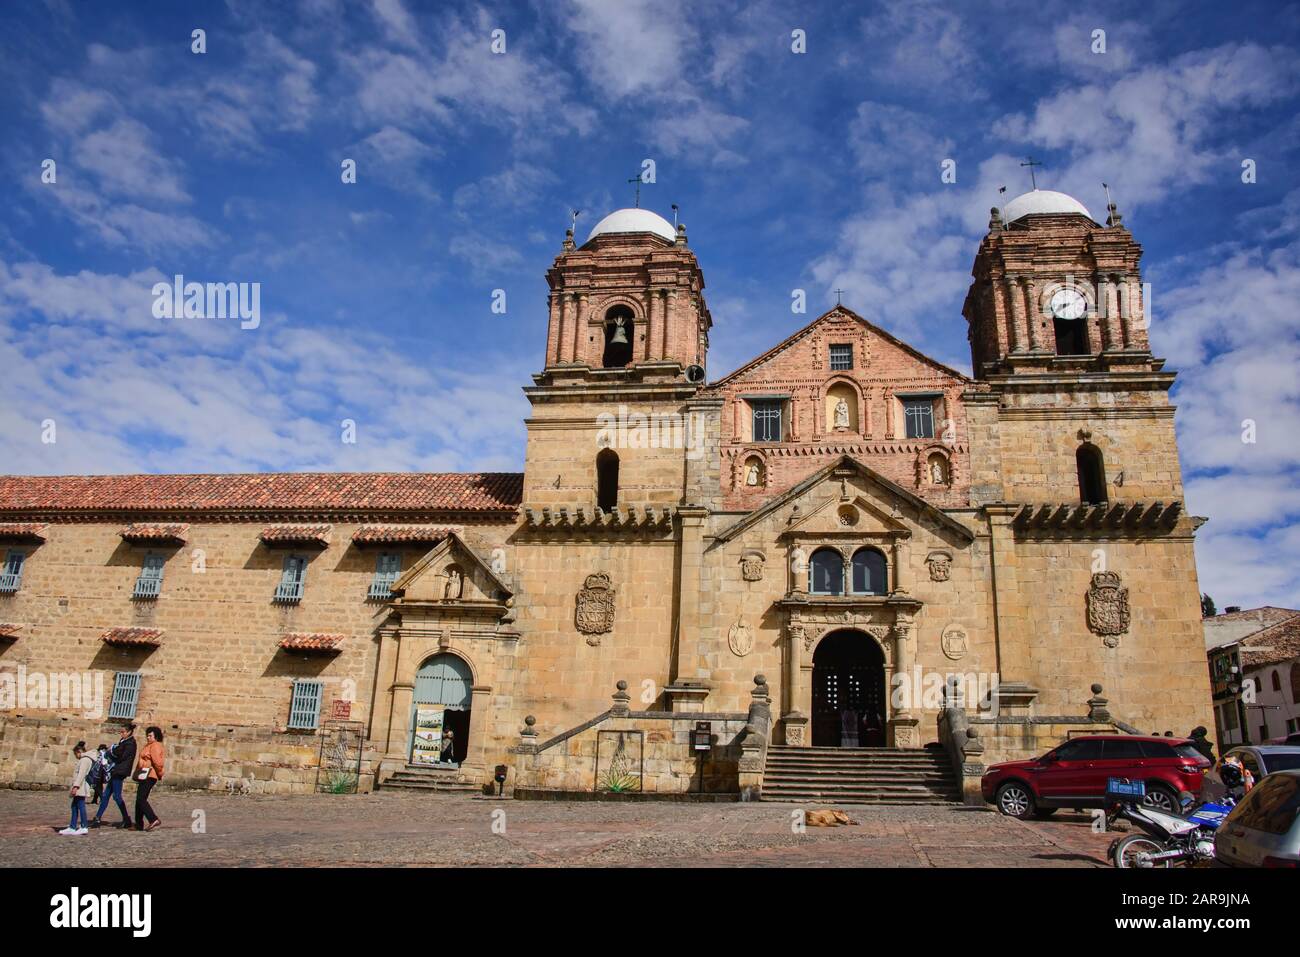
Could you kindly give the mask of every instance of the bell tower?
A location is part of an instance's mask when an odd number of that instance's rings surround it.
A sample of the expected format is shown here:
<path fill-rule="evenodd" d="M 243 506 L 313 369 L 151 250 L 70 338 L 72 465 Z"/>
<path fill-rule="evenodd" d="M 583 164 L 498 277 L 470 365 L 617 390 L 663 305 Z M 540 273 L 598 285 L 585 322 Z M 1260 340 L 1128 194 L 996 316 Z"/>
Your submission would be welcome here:
<path fill-rule="evenodd" d="M 671 363 L 684 368 L 705 365 L 711 318 L 703 296 L 704 278 L 693 252 L 688 248 L 685 226 L 675 227 L 649 209 L 620 209 L 599 220 L 582 246 L 577 247 L 570 229 L 561 252 L 546 275 L 550 287 L 549 318 L 545 370 L 580 366 L 592 370 L 640 369 L 647 373 L 657 366 L 666 374 Z"/>
<path fill-rule="evenodd" d="M 704 448 L 717 455 L 717 401 L 701 396 L 712 319 L 703 295 L 704 277 L 682 225 L 675 226 L 647 209 L 627 208 L 608 214 L 595 225 L 584 244 L 577 246 L 571 228 L 547 276 L 550 292 L 545 364 L 525 392 L 531 404 L 523 504 L 534 522 L 574 523 L 584 529 L 642 523 L 650 513 L 665 518 L 664 508 L 697 503 L 708 467 L 717 465 Z"/>

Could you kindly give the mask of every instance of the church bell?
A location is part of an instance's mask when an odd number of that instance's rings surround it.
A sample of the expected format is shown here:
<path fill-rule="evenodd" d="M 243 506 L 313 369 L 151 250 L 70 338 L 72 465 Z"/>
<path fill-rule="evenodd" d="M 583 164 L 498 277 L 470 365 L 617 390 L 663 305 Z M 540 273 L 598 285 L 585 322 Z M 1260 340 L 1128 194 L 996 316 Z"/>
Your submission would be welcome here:
<path fill-rule="evenodd" d="M 616 324 L 612 337 L 609 343 L 611 345 L 627 345 L 629 342 L 626 331 L 625 325 L 621 322 Z"/>

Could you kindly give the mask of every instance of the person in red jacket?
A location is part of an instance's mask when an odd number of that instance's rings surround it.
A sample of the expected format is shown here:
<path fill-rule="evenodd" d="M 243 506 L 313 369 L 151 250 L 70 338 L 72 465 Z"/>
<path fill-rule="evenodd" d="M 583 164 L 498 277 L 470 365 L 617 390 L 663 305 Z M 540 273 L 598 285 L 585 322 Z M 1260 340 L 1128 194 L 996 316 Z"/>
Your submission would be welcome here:
<path fill-rule="evenodd" d="M 160 727 L 151 726 L 146 729 L 146 744 L 141 750 L 134 774 L 137 784 L 136 807 L 136 830 L 152 830 L 160 826 L 161 822 L 149 804 L 149 795 L 155 785 L 162 779 L 164 771 L 164 760 L 163 733 Z"/>

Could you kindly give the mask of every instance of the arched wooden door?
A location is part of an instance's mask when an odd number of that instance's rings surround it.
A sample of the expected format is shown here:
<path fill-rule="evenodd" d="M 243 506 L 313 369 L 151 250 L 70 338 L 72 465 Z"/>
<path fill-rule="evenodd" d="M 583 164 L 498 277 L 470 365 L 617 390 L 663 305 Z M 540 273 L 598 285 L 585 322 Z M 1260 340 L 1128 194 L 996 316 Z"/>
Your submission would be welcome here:
<path fill-rule="evenodd" d="M 819 643 L 813 657 L 813 689 L 812 744 L 817 747 L 880 747 L 886 744 L 885 724 L 886 720 L 884 658 L 879 646 L 866 634 L 845 629 L 828 635 Z"/>
<path fill-rule="evenodd" d="M 454 763 L 461 764 L 467 752 L 472 698 L 472 677 L 468 664 L 458 656 L 448 653 L 441 653 L 427 659 L 416 674 L 409 751 L 411 764 L 440 764 L 446 731 L 452 732 Z"/>

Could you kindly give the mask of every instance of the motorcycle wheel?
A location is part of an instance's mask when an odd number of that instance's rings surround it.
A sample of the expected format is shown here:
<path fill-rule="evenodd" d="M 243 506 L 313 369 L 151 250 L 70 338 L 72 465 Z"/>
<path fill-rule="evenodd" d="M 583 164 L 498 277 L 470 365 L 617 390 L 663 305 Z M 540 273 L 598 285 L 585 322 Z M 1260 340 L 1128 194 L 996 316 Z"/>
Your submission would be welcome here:
<path fill-rule="evenodd" d="M 1143 856 L 1161 852 L 1165 849 L 1160 843 L 1143 834 L 1134 834 L 1121 839 L 1114 847 L 1113 857 L 1116 868 L 1171 868 L 1171 861 L 1167 860 L 1152 862 L 1143 860 Z"/>

